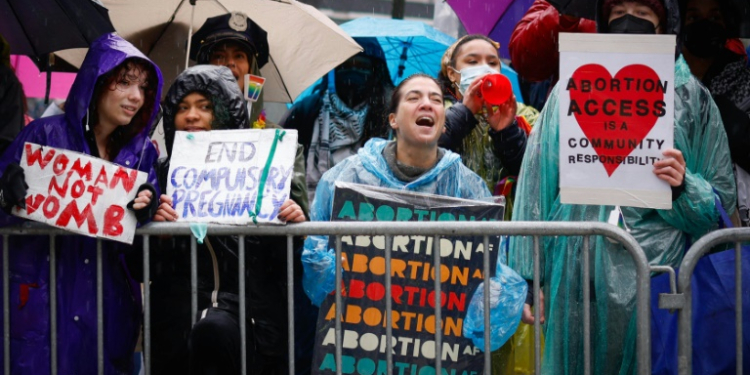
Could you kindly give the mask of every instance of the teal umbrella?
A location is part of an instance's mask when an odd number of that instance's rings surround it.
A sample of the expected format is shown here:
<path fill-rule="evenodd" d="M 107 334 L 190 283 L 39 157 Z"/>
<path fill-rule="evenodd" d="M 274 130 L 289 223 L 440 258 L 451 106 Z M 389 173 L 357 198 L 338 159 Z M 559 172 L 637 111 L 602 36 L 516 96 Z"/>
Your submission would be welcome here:
<path fill-rule="evenodd" d="M 440 69 L 440 62 L 445 51 L 456 39 L 451 37 L 422 22 L 365 17 L 353 20 L 340 25 L 345 32 L 358 41 L 363 40 L 376 41 L 383 50 L 393 84 L 398 85 L 402 80 L 415 73 L 425 73 L 436 78 Z"/>

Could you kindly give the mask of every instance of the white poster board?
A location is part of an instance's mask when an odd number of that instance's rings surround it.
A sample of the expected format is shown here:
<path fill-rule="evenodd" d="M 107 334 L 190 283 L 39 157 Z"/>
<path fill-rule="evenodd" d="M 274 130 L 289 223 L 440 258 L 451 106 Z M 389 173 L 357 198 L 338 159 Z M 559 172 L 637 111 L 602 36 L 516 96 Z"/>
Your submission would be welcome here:
<path fill-rule="evenodd" d="M 201 132 L 176 132 L 173 146 L 166 192 L 172 197 L 174 209 L 178 212 L 178 221 L 231 224 L 238 225 L 263 223 L 282 224 L 277 217 L 281 206 L 289 197 L 297 144 L 297 130 L 275 129 L 244 129 Z"/>
<path fill-rule="evenodd" d="M 137 222 L 134 214 L 126 208 L 127 204 L 135 198 L 139 186 L 147 181 L 147 173 L 123 167 L 92 156 L 76 152 L 26 142 L 19 165 L 24 169 L 25 180 L 29 187 L 26 196 L 26 210 L 15 206 L 12 212 L 17 216 L 33 220 L 92 237 L 99 237 L 132 244 Z"/>
<path fill-rule="evenodd" d="M 673 147 L 675 46 L 677 38 L 673 35 L 633 35 L 560 33 L 559 128 L 559 153 L 561 202 L 568 204 L 614 205 L 671 209 L 671 190 L 668 183 L 657 178 L 653 171 L 653 163 L 663 158 L 662 152 Z"/>

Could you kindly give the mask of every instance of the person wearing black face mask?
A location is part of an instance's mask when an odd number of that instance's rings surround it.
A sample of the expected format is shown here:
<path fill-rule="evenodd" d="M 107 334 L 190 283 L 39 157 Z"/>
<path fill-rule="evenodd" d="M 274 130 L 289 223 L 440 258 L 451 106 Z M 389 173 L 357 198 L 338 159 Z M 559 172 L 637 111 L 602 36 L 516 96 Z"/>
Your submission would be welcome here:
<path fill-rule="evenodd" d="M 635 374 L 637 365 L 635 337 L 636 331 L 635 292 L 636 286 L 635 267 L 622 246 L 603 239 L 593 241 L 590 262 L 598 267 L 585 281 L 580 272 L 568 272 L 570 265 L 580 263 L 581 238 L 568 237 L 546 242 L 540 252 L 547 255 L 541 263 L 544 297 L 545 345 L 540 375 L 566 374 L 572 375 L 583 374 L 584 368 L 583 339 L 588 334 L 592 345 L 591 374 Z M 721 118 L 708 90 L 692 75 L 684 59 L 678 55 L 675 62 L 674 80 L 670 83 L 674 89 L 674 148 L 663 151 L 663 159 L 656 162 L 652 173 L 672 186 L 672 205 L 670 210 L 629 207 L 621 207 L 621 218 L 641 247 L 650 265 L 680 266 L 687 240 L 695 241 L 718 226 L 719 211 L 715 204 L 717 197 L 724 211 L 735 211 L 736 193 L 726 135 Z M 560 87 L 554 87 L 528 139 L 518 182 L 512 221 L 584 221 L 601 222 L 613 211 L 613 206 L 561 204 L 560 199 L 559 179 Z M 601 0 L 597 22 L 598 33 L 636 33 L 677 34 L 680 24 L 676 0 Z M 518 236 L 510 239 L 507 264 L 527 280 L 533 280 L 534 262 L 531 256 L 535 248 L 533 239 Z M 583 332 L 583 285 L 590 285 L 590 332 Z M 534 319 L 530 308 L 525 308 L 522 320 L 528 323 Z"/>
<path fill-rule="evenodd" d="M 738 190 L 738 209 L 740 222 L 744 226 L 750 225 L 750 175 L 745 171 L 750 171 L 750 69 L 745 64 L 745 58 L 740 47 L 736 52 L 730 47 L 732 42 L 728 37 L 733 34 L 737 34 L 736 25 L 738 20 L 733 18 L 738 12 L 732 8 L 731 2 L 727 0 L 689 0 L 682 3 L 685 14 L 683 32 L 685 42 L 682 52 L 692 72 L 710 91 L 719 109 L 729 140 L 729 147 L 735 168 Z"/>
<path fill-rule="evenodd" d="M 350 58 L 322 79 L 321 83 L 314 87 L 311 94 L 295 103 L 280 122 L 285 128 L 298 129 L 299 141 L 305 148 L 308 194 L 311 201 L 314 197 L 318 182 L 323 173 L 342 160 L 357 153 L 358 149 L 369 139 L 373 137 L 387 138 L 389 133 L 386 118 L 386 101 L 393 87 L 388 71 L 383 51 L 379 44 L 368 39 L 354 38 L 365 50 Z"/>

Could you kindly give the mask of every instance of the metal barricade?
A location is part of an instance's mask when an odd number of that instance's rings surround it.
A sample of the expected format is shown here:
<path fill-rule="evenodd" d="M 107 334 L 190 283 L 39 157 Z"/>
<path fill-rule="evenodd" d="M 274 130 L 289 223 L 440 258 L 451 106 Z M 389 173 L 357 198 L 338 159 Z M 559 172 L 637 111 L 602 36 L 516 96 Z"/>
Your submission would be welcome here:
<path fill-rule="evenodd" d="M 743 348 L 742 301 L 742 261 L 741 242 L 750 240 L 750 228 L 732 228 L 714 231 L 704 236 L 695 243 L 684 256 L 677 281 L 677 289 L 672 287 L 673 294 L 660 294 L 660 308 L 665 308 L 678 310 L 678 330 L 677 334 L 678 356 L 678 369 L 680 375 L 692 375 L 692 360 L 693 356 L 692 349 L 692 292 L 691 279 L 698 261 L 713 248 L 718 245 L 731 242 L 735 242 L 735 266 L 736 308 L 735 313 L 736 335 L 736 374 L 743 374 Z"/>
<path fill-rule="evenodd" d="M 293 237 L 313 234 L 336 236 L 336 317 L 341 317 L 341 284 L 342 236 L 385 236 L 386 344 L 388 375 L 393 375 L 392 363 L 391 244 L 394 236 L 405 235 L 434 236 L 433 247 L 435 278 L 435 322 L 441 322 L 440 295 L 441 284 L 439 236 L 483 236 L 486 250 L 490 236 L 533 236 L 534 271 L 533 292 L 535 305 L 540 306 L 540 237 L 553 236 L 584 236 L 584 246 L 582 252 L 584 280 L 589 278 L 589 236 L 605 236 L 622 244 L 634 260 L 637 275 L 636 294 L 637 334 L 636 351 L 639 374 L 651 374 L 650 313 L 650 273 L 659 267 L 649 267 L 646 256 L 633 237 L 621 229 L 605 223 L 591 222 L 310 222 L 284 226 L 270 226 L 248 227 L 208 225 L 209 235 L 239 235 L 239 297 L 240 316 L 244 317 L 246 311 L 244 269 L 245 248 L 243 240 L 245 236 L 287 236 L 287 289 L 289 374 L 294 374 L 294 336 Z M 137 230 L 137 234 L 143 236 L 144 320 L 144 352 L 146 374 L 150 374 L 151 341 L 150 278 L 150 255 L 149 236 L 158 235 L 191 236 L 190 225 L 183 223 L 153 223 Z M 22 227 L 0 228 L 0 233 L 3 237 L 3 248 L 4 374 L 10 374 L 10 323 L 8 245 L 8 236 L 50 235 L 50 248 L 54 249 L 55 237 L 71 234 L 61 230 L 26 222 Z M 103 332 L 102 243 L 99 239 L 97 249 L 97 365 L 99 375 L 104 373 L 103 351 L 105 338 Z M 55 251 L 50 251 L 50 264 L 51 358 L 51 374 L 57 374 L 56 300 Z M 591 374 L 591 353 L 589 312 L 590 306 L 590 292 L 588 283 L 583 283 L 584 333 L 584 374 Z M 191 242 L 191 308 L 193 316 L 197 316 L 197 247 L 194 237 Z M 490 273 L 490 251 L 484 251 L 484 326 L 490 327 L 490 295 L 487 277 Z M 540 311 L 535 308 L 534 341 L 536 374 L 541 373 L 541 338 Z M 341 319 L 335 319 L 335 358 L 337 375 L 342 374 L 342 334 Z M 489 354 L 490 332 L 484 329 L 484 374 L 491 374 L 491 358 Z M 242 374 L 247 374 L 245 319 L 241 318 Z M 435 355 L 435 373 L 442 373 L 441 356 Z M 441 347 L 442 331 L 435 329 L 435 347 Z"/>

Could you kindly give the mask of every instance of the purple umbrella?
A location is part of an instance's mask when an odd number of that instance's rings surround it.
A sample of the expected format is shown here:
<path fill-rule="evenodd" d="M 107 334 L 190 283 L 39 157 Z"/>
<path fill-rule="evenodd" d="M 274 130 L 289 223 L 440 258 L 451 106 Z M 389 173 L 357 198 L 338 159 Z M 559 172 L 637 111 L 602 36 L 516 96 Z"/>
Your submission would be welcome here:
<path fill-rule="evenodd" d="M 517 23 L 523 16 L 535 0 L 446 0 L 453 9 L 469 34 L 480 34 L 485 35 L 500 43 L 500 56 L 504 58 L 509 58 L 509 54 L 507 46 L 511 35 Z"/>

